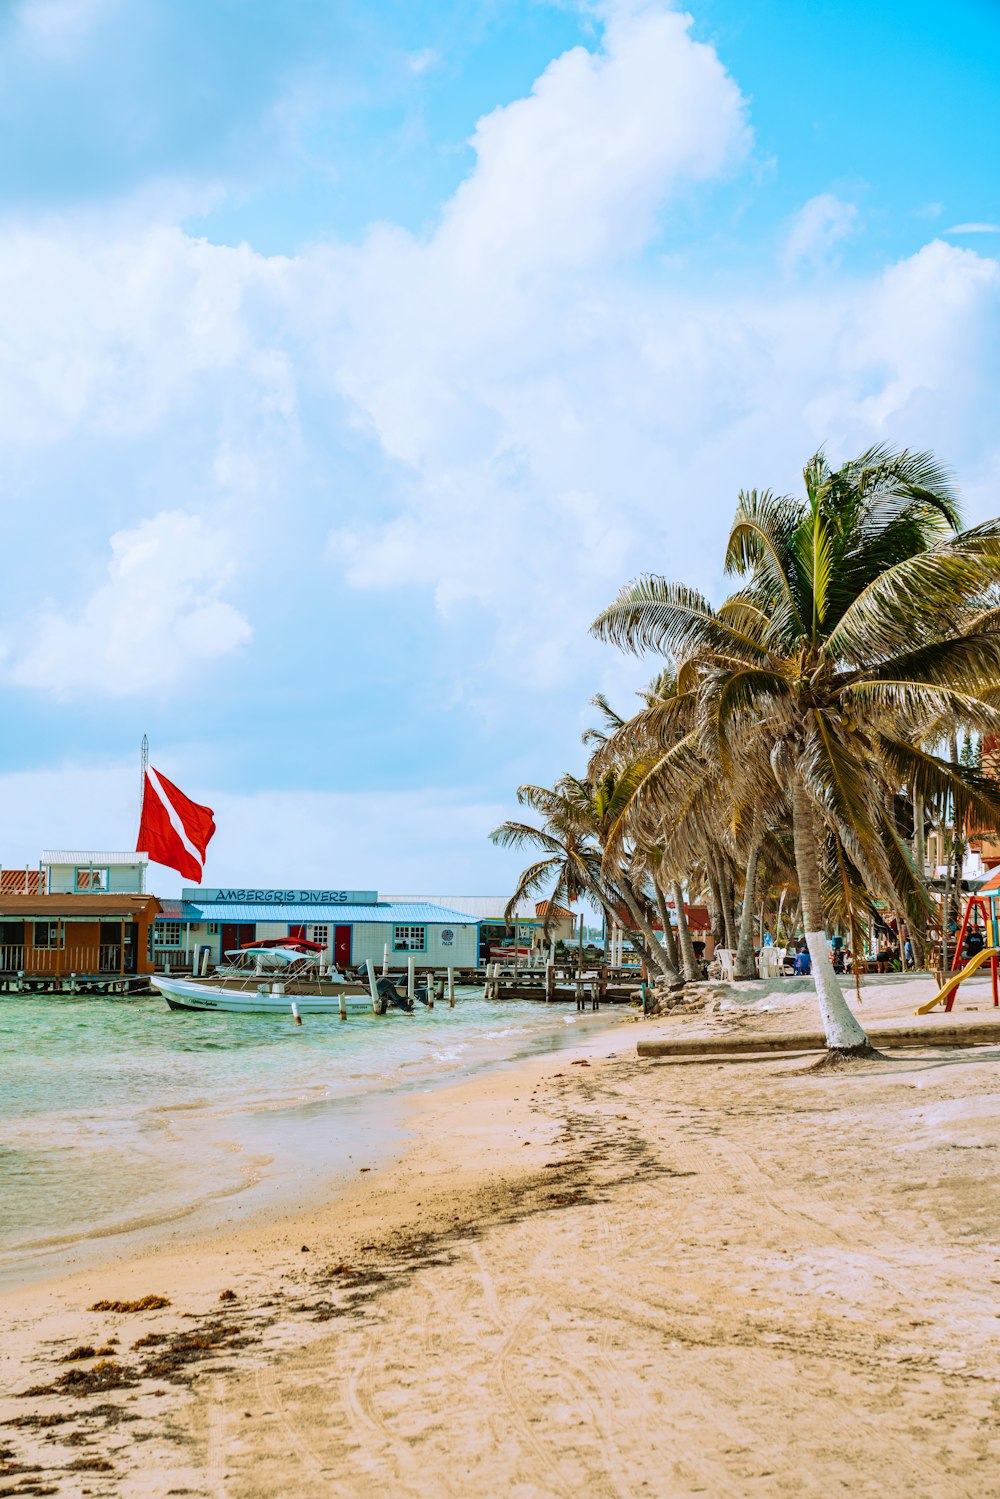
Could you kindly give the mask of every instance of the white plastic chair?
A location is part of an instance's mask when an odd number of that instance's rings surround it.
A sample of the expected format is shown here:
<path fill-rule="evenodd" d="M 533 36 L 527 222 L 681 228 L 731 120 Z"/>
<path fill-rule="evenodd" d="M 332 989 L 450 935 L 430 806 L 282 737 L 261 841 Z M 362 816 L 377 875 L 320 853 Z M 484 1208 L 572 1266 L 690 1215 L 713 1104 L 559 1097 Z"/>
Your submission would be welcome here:
<path fill-rule="evenodd" d="M 783 949 L 778 949 L 772 946 L 768 946 L 761 949 L 758 961 L 758 971 L 760 978 L 766 980 L 780 975 L 783 956 Z"/>

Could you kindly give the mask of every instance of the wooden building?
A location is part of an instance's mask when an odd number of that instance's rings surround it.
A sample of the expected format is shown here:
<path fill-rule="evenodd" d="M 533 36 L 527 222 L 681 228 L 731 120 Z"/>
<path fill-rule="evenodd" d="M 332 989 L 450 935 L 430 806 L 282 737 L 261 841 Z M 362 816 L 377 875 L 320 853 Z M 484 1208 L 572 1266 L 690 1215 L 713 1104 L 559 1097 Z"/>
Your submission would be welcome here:
<path fill-rule="evenodd" d="M 88 892 L 15 894 L 0 891 L 0 973 L 50 977 L 147 974 L 154 970 L 149 955 L 149 931 L 161 906 L 154 896 L 132 893 L 117 894 Z"/>

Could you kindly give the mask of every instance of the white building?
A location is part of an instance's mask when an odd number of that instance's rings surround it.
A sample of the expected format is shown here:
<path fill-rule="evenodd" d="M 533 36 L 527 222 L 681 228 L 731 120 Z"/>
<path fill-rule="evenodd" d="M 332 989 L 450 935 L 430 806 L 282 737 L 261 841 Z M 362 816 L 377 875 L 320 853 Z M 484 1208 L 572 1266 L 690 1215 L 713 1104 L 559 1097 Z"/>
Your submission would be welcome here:
<path fill-rule="evenodd" d="M 141 894 L 145 892 L 147 857 L 144 853 L 116 851 L 45 851 L 41 854 L 40 867 L 45 875 L 48 894 L 66 894 L 78 892 L 124 894 Z"/>
<path fill-rule="evenodd" d="M 209 889 L 185 887 L 180 901 L 162 900 L 163 911 L 155 924 L 154 949 L 157 967 L 169 963 L 185 965 L 208 948 L 210 965 L 220 962 L 222 954 L 265 938 L 295 937 L 323 944 L 327 960 L 341 968 L 363 964 L 369 958 L 380 967 L 387 950 L 391 969 L 404 967 L 412 955 L 418 968 L 473 967 L 478 964 L 478 921 L 466 913 L 428 902 L 380 901 L 376 892 L 325 889 L 236 887 Z"/>

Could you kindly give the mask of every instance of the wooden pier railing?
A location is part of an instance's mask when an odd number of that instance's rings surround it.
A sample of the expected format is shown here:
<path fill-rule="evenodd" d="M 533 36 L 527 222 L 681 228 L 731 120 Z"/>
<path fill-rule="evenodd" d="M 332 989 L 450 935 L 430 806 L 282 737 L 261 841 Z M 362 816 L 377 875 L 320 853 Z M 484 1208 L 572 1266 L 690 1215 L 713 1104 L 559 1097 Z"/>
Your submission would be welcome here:
<path fill-rule="evenodd" d="M 122 950 L 120 944 L 104 944 L 76 945 L 59 948 L 26 948 L 21 944 L 0 945 L 0 973 L 48 976 L 63 976 L 73 974 L 117 974 L 122 972 Z"/>

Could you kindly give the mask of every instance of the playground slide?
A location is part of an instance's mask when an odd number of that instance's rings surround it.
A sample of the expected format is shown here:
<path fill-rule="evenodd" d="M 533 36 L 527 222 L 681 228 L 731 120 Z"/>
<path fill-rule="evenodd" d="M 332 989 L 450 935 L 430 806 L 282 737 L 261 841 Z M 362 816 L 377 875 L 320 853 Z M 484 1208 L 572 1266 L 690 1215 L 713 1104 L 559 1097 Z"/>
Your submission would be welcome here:
<path fill-rule="evenodd" d="M 1000 947 L 986 947 L 978 953 L 960 970 L 952 974 L 936 996 L 916 1010 L 914 1014 L 921 1015 L 927 1013 L 940 1003 L 949 1000 L 962 982 L 973 975 L 983 963 L 993 957 L 1000 956 Z"/>

